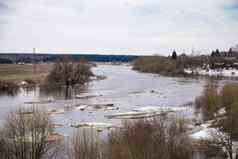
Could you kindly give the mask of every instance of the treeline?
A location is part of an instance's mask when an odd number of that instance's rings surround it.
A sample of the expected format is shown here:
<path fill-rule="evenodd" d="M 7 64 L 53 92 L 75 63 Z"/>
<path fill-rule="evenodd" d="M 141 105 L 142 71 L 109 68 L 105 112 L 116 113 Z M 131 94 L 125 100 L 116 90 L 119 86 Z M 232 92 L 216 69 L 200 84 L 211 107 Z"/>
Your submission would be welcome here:
<path fill-rule="evenodd" d="M 78 61 L 83 58 L 86 59 L 91 62 L 131 62 L 136 59 L 138 58 L 138 56 L 128 55 L 106 55 L 88 54 L 26 54 L 22 53 L 24 54 L 0 54 L 0 64 L 7 63 L 24 63 L 43 62 L 54 62 L 63 57 L 68 56 L 73 57 L 71 58 L 75 61 Z"/>

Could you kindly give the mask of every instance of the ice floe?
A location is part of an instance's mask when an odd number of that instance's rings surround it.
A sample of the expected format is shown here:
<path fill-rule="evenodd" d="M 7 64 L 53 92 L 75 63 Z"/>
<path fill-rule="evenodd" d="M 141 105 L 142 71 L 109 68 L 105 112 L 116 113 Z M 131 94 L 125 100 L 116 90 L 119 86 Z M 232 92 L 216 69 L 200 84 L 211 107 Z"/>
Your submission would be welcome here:
<path fill-rule="evenodd" d="M 81 105 L 76 107 L 76 110 L 79 110 L 83 111 L 87 109 L 91 111 L 94 110 L 92 111 L 101 110 L 107 111 L 112 110 L 118 110 L 119 108 L 115 106 L 113 105 L 115 104 L 94 104 L 90 105 Z"/>
<path fill-rule="evenodd" d="M 51 99 L 47 100 L 36 101 L 24 102 L 24 104 L 47 104 L 52 103 L 55 101 Z"/>
<path fill-rule="evenodd" d="M 143 107 L 139 108 L 136 108 L 131 111 L 122 113 L 117 113 L 110 115 L 108 115 L 104 116 L 110 119 L 114 118 L 115 119 L 132 119 L 145 118 L 152 117 L 160 115 L 165 114 L 172 112 L 182 111 L 186 109 L 185 107 Z"/>
<path fill-rule="evenodd" d="M 98 97 L 103 95 L 96 94 L 82 93 L 83 94 L 79 94 L 75 96 L 75 98 L 80 99 L 88 99 Z"/>
<path fill-rule="evenodd" d="M 77 128 L 85 127 L 88 128 L 86 127 L 90 128 L 103 129 L 109 129 L 114 127 L 111 123 L 107 123 L 95 122 L 80 122 L 78 123 L 69 125 L 72 126 L 70 127 Z"/>
<path fill-rule="evenodd" d="M 78 107 L 77 105 L 76 110 L 81 110 L 81 111 L 85 110 L 88 106 L 89 105 L 81 105 L 79 106 Z"/>
<path fill-rule="evenodd" d="M 50 115 L 61 114 L 65 113 L 65 110 L 63 109 L 52 109 L 48 110 L 48 112 Z"/>

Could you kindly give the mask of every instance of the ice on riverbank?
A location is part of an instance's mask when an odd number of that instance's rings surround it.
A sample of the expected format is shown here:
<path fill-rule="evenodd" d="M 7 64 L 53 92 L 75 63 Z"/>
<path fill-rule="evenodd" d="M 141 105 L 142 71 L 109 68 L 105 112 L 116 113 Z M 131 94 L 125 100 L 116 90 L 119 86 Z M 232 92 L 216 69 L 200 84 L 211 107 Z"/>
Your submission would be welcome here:
<path fill-rule="evenodd" d="M 215 133 L 216 129 L 212 128 L 206 128 L 202 130 L 190 135 L 191 138 L 198 140 L 208 140 L 213 138 L 214 136 L 211 134 Z"/>
<path fill-rule="evenodd" d="M 206 123 L 201 124 L 201 125 L 194 128 L 192 133 L 190 133 L 190 137 L 193 139 L 198 140 L 211 140 L 215 138 L 215 134 L 217 134 L 218 133 L 216 129 L 211 127 L 212 123 L 214 123 L 214 120 L 209 120 L 211 121 L 207 121 Z"/>
<path fill-rule="evenodd" d="M 132 119 L 147 118 L 156 116 L 173 112 L 182 111 L 183 111 L 187 108 L 181 107 L 140 107 L 142 108 L 137 108 L 132 110 L 132 111 L 122 113 L 118 113 L 110 115 L 109 115 L 104 116 L 110 119 Z"/>
<path fill-rule="evenodd" d="M 226 77 L 238 77 L 238 70 L 236 69 L 204 69 L 198 68 L 196 69 L 184 69 L 184 72 L 188 74 L 197 75 L 215 76 Z"/>

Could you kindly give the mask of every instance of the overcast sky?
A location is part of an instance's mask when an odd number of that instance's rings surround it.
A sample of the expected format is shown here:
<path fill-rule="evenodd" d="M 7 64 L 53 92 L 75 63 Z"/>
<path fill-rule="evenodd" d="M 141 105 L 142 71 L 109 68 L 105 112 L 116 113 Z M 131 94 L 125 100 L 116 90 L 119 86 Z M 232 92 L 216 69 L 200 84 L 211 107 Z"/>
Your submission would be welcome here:
<path fill-rule="evenodd" d="M 88 52 L 124 54 L 155 54 L 159 53 L 165 55 L 170 54 L 174 49 L 178 52 L 185 51 L 191 53 L 193 46 L 196 51 L 200 51 L 206 53 L 215 48 L 226 49 L 238 43 L 238 0 L 135 0 L 0 0 L 0 52 L 31 52 L 32 48 L 36 47 L 39 52 L 77 52 L 81 51 Z"/>

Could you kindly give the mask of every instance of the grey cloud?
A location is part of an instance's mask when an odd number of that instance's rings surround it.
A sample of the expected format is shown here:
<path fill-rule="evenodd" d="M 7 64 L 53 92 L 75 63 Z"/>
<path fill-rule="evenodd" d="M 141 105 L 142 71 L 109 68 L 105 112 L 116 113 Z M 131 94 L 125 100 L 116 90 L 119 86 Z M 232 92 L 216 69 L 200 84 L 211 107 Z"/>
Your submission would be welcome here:
<path fill-rule="evenodd" d="M 107 0 L 20 0 L 0 0 L 0 4 L 2 2 L 10 8 L 4 15 L 0 13 L 1 34 L 0 39 L 0 51 L 24 51 L 31 50 L 31 48 L 36 47 L 41 51 L 83 50 L 108 52 L 113 51 L 122 50 L 126 51 L 131 50 L 139 50 L 142 52 L 163 52 L 167 53 L 174 48 L 182 50 L 184 49 L 191 50 L 191 46 L 193 45 L 203 51 L 208 51 L 214 47 L 225 49 L 231 45 L 235 45 L 237 43 L 238 30 L 236 29 L 238 26 L 237 22 L 232 18 L 230 13 L 223 8 L 229 0 L 210 0 L 203 3 L 199 0 L 182 0 L 178 1 L 170 0 L 119 0 L 117 1 Z"/>

